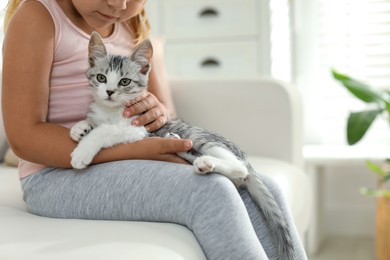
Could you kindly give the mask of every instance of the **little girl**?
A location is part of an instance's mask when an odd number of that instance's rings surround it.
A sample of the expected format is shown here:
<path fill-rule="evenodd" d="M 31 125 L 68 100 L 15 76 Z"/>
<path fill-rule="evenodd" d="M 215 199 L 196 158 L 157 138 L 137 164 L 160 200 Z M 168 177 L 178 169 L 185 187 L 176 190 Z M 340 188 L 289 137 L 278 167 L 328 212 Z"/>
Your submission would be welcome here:
<path fill-rule="evenodd" d="M 91 166 L 81 173 L 70 168 L 70 155 L 76 146 L 69 136 L 69 129 L 77 122 L 85 118 L 92 100 L 85 74 L 88 64 L 87 56 L 89 36 L 94 30 L 101 34 L 109 53 L 129 55 L 137 44 L 148 37 L 149 25 L 144 9 L 145 0 L 10 0 L 5 21 L 6 31 L 3 49 L 2 107 L 5 129 L 11 147 L 20 158 L 19 171 L 25 201 L 31 213 L 47 217 L 116 220 L 170 222 L 187 226 L 195 235 L 208 259 L 278 259 L 278 248 L 263 216 L 246 191 L 238 191 L 228 179 L 218 174 L 211 174 L 207 177 L 195 175 L 192 168 L 175 154 L 191 149 L 192 141 L 186 140 L 151 138 L 102 150 L 94 159 Z M 172 102 L 160 55 L 155 56 L 149 82 L 149 92 L 134 104 L 130 104 L 124 111 L 124 116 L 140 115 L 131 122 L 135 125 L 144 125 L 149 132 L 159 129 L 175 113 Z M 264 181 L 275 197 L 288 218 L 294 240 L 296 259 L 307 259 L 282 194 L 275 184 L 264 176 Z"/>

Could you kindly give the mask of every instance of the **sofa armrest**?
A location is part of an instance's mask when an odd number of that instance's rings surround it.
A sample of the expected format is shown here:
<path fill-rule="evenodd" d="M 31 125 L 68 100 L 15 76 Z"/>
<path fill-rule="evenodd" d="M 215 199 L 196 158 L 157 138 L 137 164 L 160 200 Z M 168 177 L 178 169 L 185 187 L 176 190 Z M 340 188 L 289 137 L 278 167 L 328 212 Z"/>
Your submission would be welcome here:
<path fill-rule="evenodd" d="M 298 92 L 295 87 L 276 80 L 259 78 L 252 79 L 170 79 L 172 93 L 178 116 L 189 123 L 214 131 L 228 138 L 237 144 L 249 155 L 276 158 L 293 164 L 302 167 L 303 163 L 302 150 L 302 114 Z"/>

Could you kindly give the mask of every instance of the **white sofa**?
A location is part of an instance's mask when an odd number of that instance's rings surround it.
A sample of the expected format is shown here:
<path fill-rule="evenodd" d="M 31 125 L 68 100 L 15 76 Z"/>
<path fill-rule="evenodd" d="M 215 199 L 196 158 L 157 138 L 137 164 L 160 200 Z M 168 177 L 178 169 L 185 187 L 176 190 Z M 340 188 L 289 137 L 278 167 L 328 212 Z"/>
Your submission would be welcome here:
<path fill-rule="evenodd" d="M 300 101 L 295 87 L 269 79 L 237 80 L 202 80 L 171 80 L 174 99 L 179 116 L 189 122 L 219 132 L 239 144 L 250 156 L 252 162 L 258 171 L 268 175 L 279 183 L 286 197 L 302 240 L 308 228 L 311 209 L 309 180 L 302 170 L 302 137 Z M 197 260 L 206 259 L 192 232 L 185 227 L 176 224 L 85 220 L 53 219 L 35 216 L 27 212 L 22 196 L 16 169 L 2 164 L 0 168 L 0 259 L 14 260 L 19 259 L 60 260 L 81 259 L 85 260 L 112 259 L 133 259 L 140 260 L 165 259 L 169 260 L 190 259 Z M 5 141 L 0 127 L 0 149 Z"/>

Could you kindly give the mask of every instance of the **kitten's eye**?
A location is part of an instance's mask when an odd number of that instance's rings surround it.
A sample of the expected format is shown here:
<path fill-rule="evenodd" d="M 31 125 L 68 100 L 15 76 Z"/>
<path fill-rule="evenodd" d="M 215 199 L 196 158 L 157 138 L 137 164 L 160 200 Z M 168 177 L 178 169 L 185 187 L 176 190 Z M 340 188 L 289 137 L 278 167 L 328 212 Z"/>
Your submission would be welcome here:
<path fill-rule="evenodd" d="M 98 82 L 102 83 L 106 83 L 107 81 L 106 77 L 102 74 L 97 74 L 96 78 Z"/>
<path fill-rule="evenodd" d="M 121 86 L 127 86 L 131 83 L 131 79 L 126 78 L 122 78 L 119 83 Z"/>

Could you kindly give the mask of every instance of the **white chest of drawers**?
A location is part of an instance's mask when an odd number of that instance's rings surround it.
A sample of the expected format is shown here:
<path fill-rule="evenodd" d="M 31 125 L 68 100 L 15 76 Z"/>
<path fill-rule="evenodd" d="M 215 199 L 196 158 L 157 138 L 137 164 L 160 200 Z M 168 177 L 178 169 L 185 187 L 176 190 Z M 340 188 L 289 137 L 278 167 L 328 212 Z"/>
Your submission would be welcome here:
<path fill-rule="evenodd" d="M 181 77 L 241 77 L 245 78 L 263 75 L 269 76 L 269 18 L 268 0 L 155 0 L 147 2 L 147 10 L 152 26 L 152 36 L 162 36 L 165 40 L 165 55 L 168 72 L 170 76 Z"/>

